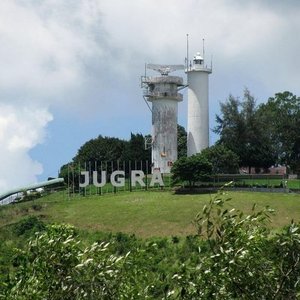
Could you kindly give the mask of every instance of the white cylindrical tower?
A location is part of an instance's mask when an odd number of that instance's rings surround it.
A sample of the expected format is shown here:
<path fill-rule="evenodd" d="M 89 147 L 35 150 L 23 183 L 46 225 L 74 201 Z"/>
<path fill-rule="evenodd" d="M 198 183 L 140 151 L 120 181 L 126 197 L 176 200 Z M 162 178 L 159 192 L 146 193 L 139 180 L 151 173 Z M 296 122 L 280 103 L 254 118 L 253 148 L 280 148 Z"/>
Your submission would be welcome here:
<path fill-rule="evenodd" d="M 145 89 L 144 96 L 146 100 L 152 103 L 152 170 L 158 169 L 162 173 L 170 173 L 173 162 L 177 160 L 177 130 L 178 108 L 178 102 L 183 100 L 182 94 L 178 93 L 178 87 L 183 86 L 183 78 L 176 76 L 168 76 L 171 66 L 160 66 L 160 69 L 154 68 L 155 64 L 148 67 L 161 72 L 162 76 L 152 77 L 148 77 L 146 76 L 142 77 L 142 84 Z"/>
<path fill-rule="evenodd" d="M 188 91 L 188 105 L 187 146 L 187 155 L 190 156 L 197 153 L 206 148 L 209 147 L 209 104 L 208 100 L 209 96 L 209 81 L 208 76 L 213 70 L 204 65 L 204 60 L 199 51 L 194 57 L 192 62 L 186 71 L 187 75 Z"/>

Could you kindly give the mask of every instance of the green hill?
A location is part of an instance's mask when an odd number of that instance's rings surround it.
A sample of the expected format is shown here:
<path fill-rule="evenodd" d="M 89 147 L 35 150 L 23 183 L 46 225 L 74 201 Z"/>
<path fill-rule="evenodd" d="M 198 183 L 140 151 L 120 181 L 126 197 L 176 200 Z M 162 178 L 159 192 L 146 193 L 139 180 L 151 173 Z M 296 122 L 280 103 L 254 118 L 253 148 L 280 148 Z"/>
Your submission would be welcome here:
<path fill-rule="evenodd" d="M 119 232 L 134 234 L 140 237 L 162 236 L 182 236 L 195 234 L 196 230 L 192 222 L 197 214 L 210 199 L 212 195 L 207 194 L 197 195 L 177 195 L 170 191 L 136 191 L 134 192 L 123 192 L 115 194 L 108 194 L 101 196 L 88 196 L 84 197 L 78 196 L 69 198 L 65 192 L 54 193 L 36 200 L 2 207 L 0 209 L 0 228 L 17 222 L 26 216 L 31 215 L 37 216 L 47 223 L 66 223 L 71 224 L 81 229 L 90 231 Z M 250 210 L 255 202 L 261 208 L 268 206 L 276 210 L 270 226 L 276 229 L 288 224 L 293 218 L 296 222 L 300 220 L 300 195 L 294 194 L 266 193 L 234 192 L 227 193 L 232 199 L 228 205 L 246 212 Z"/>
<path fill-rule="evenodd" d="M 107 299 L 111 300 L 132 299 L 297 299 L 300 294 L 299 285 L 300 263 L 300 245 L 299 224 L 290 223 L 292 218 L 299 223 L 300 209 L 300 196 L 295 194 L 230 192 L 226 195 L 176 195 L 169 191 L 136 191 L 105 195 L 67 198 L 67 192 L 59 192 L 31 201 L 0 207 L 0 299 L 10 300 L 21 299 L 53 300 L 68 299 Z M 261 209 L 266 206 L 272 206 L 277 212 L 271 216 L 271 223 L 266 225 L 264 221 L 271 213 Z M 192 223 L 199 211 L 197 226 Z M 253 203 L 257 203 L 257 210 L 252 211 Z M 247 214 L 236 213 L 238 209 Z M 61 225 L 67 223 L 75 226 Z"/>

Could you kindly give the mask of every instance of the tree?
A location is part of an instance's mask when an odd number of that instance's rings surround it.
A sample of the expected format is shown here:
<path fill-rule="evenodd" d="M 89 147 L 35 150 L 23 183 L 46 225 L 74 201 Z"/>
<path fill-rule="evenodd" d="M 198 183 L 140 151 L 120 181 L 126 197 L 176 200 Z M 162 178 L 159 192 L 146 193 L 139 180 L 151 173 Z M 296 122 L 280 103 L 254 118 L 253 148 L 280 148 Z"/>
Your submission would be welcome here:
<path fill-rule="evenodd" d="M 234 174 L 238 173 L 239 169 L 239 157 L 231 150 L 226 148 L 224 145 L 220 144 L 221 145 L 215 145 L 205 149 L 201 152 L 202 155 L 207 158 L 207 160 L 211 162 L 212 166 L 212 170 L 213 174 Z"/>
<path fill-rule="evenodd" d="M 287 91 L 280 93 L 276 93 L 274 97 L 270 97 L 266 103 L 259 106 L 258 110 L 258 114 L 261 119 L 264 120 L 265 130 L 268 134 L 268 138 L 272 140 L 274 152 L 276 156 L 276 162 L 290 166 L 292 170 L 296 171 L 300 169 L 300 136 L 299 132 L 300 124 L 300 98 Z"/>
<path fill-rule="evenodd" d="M 71 162 L 72 163 L 65 164 L 60 168 L 59 177 L 64 179 L 65 184 L 73 190 L 78 191 L 80 179 L 80 171 L 77 165 L 75 165 Z"/>
<path fill-rule="evenodd" d="M 177 127 L 177 131 L 178 149 L 178 158 L 185 157 L 187 156 L 187 133 L 184 127 L 178 124 Z"/>
<path fill-rule="evenodd" d="M 126 146 L 127 146 L 123 157 L 125 161 L 151 161 L 151 149 L 145 149 L 145 137 L 141 134 L 135 134 L 131 133 L 131 137 L 129 141 Z"/>
<path fill-rule="evenodd" d="M 231 95 L 225 103 L 221 103 L 221 116 L 217 115 L 216 118 L 217 125 L 214 130 L 214 131 L 220 135 L 220 139 L 217 143 L 223 145 L 237 154 L 240 158 L 240 162 L 242 166 L 248 166 L 250 171 L 251 167 L 268 167 L 275 162 L 275 157 L 273 143 L 268 133 L 266 132 L 264 119 L 261 119 L 257 111 L 256 103 L 254 97 L 250 94 L 249 90 L 245 89 L 243 98 L 243 102 Z"/>
<path fill-rule="evenodd" d="M 144 138 L 142 134 L 135 134 L 131 133 L 131 137 L 129 141 L 118 139 L 120 138 L 108 137 L 104 137 L 100 135 L 96 138 L 88 141 L 81 146 L 78 151 L 72 162 L 68 164 L 63 165 L 60 170 L 60 177 L 64 177 L 65 182 L 76 188 L 79 186 L 80 178 L 80 171 L 79 164 L 82 168 L 85 166 L 92 171 L 96 170 L 99 171 L 105 169 L 111 172 L 118 168 L 118 161 L 123 168 L 123 162 L 136 161 L 151 161 L 151 149 L 145 150 Z M 143 163 L 143 170 L 145 171 L 146 165 Z M 128 168 L 124 171 L 128 172 Z"/>
<path fill-rule="evenodd" d="M 81 146 L 77 154 L 73 159 L 73 161 L 75 164 L 89 162 L 93 171 L 96 162 L 115 162 L 120 161 L 121 163 L 124 161 L 151 161 L 151 153 L 150 149 L 145 150 L 145 145 L 144 136 L 141 134 L 135 134 L 131 133 L 131 137 L 129 141 L 118 139 L 120 138 L 108 137 L 104 137 L 100 135 L 96 138 L 90 140 Z"/>
<path fill-rule="evenodd" d="M 212 172 L 212 164 L 208 161 L 206 157 L 201 154 L 197 154 L 189 157 L 182 157 L 175 162 L 171 170 L 172 175 L 172 179 L 174 183 L 179 182 L 188 181 L 190 186 L 194 186 L 196 182 L 207 180 L 211 176 Z"/>
<path fill-rule="evenodd" d="M 129 141 L 122 140 L 117 138 L 109 137 L 104 137 L 100 135 L 96 138 L 90 140 L 84 144 L 80 147 L 77 154 L 73 160 L 76 164 L 77 163 L 91 162 L 92 167 L 94 164 L 94 162 L 98 162 L 123 160 L 124 158 L 125 147 L 126 147 Z"/>

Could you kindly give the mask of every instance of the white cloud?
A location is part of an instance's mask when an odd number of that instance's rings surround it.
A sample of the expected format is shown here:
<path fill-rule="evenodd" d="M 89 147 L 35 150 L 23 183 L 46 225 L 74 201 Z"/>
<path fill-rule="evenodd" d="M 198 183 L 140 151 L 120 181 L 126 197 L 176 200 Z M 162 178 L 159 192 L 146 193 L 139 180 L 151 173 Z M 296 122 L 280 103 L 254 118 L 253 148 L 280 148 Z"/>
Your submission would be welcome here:
<path fill-rule="evenodd" d="M 0 61 L 2 70 L 0 74 L 0 88 L 13 95 L 26 92 L 36 96 L 35 99 L 39 102 L 63 105 L 68 105 L 72 103 L 71 99 L 61 97 L 66 91 L 71 91 L 84 83 L 88 65 L 90 65 L 92 60 L 102 60 L 105 54 L 101 44 L 97 39 L 102 38 L 94 32 L 97 26 L 101 27 L 100 18 L 101 14 L 92 7 L 88 6 L 86 1 L 78 1 L 77 4 L 67 1 L 42 1 L 38 2 L 18 1 L 1 1 L 0 6 L 0 40 L 1 44 L 0 55 Z M 105 41 L 105 35 L 103 31 L 103 39 Z M 28 101 L 33 102 L 34 98 Z M 98 30 L 101 35 L 102 31 Z"/>
<path fill-rule="evenodd" d="M 48 113 L 46 109 L 42 109 L 23 107 L 16 107 L 6 104 L 0 104 L 0 164 L 1 168 L 0 179 L 0 191 L 15 186 L 21 186 L 32 182 L 36 182 L 36 176 L 42 173 L 43 169 L 41 164 L 31 159 L 28 153 L 28 151 L 44 140 L 46 132 L 45 131 L 45 126 L 52 120 L 52 116 Z"/>

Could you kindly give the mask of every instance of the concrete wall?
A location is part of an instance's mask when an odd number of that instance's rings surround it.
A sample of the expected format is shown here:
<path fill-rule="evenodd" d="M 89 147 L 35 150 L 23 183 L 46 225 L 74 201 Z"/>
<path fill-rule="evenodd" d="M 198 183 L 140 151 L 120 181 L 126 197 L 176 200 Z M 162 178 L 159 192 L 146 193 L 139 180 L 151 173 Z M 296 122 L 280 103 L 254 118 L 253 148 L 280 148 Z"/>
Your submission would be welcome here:
<path fill-rule="evenodd" d="M 171 164 L 177 160 L 177 120 L 178 102 L 171 99 L 165 98 L 160 99 L 152 100 L 152 136 L 153 140 L 152 151 L 152 158 L 153 168 L 159 168 L 162 173 L 170 173 Z"/>
<path fill-rule="evenodd" d="M 170 173 L 172 165 L 177 159 L 177 128 L 178 102 L 183 100 L 182 94 L 178 93 L 178 87 L 183 85 L 183 78 L 176 76 L 157 76 L 155 77 L 145 77 L 142 79 L 143 87 L 145 88 L 144 95 L 148 101 L 152 103 L 152 169 L 159 169 L 163 173 Z"/>

